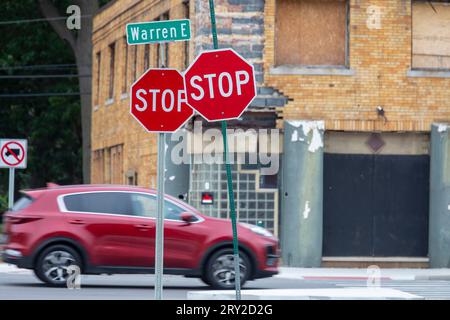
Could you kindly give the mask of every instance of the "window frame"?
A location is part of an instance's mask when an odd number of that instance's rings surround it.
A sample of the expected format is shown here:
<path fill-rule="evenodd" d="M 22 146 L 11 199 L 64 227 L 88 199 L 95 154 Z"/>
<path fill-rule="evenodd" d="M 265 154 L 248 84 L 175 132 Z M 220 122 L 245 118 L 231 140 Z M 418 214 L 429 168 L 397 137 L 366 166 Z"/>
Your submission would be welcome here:
<path fill-rule="evenodd" d="M 107 190 L 97 190 L 95 191 L 89 191 L 68 193 L 62 194 L 57 196 L 57 202 L 60 213 L 72 213 L 94 215 L 101 215 L 123 217 L 136 218 L 149 219 L 156 220 L 156 217 L 149 217 L 128 215 L 122 214 L 106 213 L 92 212 L 78 211 L 74 211 L 68 210 L 63 199 L 68 196 L 97 193 L 125 193 L 140 194 L 157 198 L 156 194 L 137 191 Z M 197 221 L 190 222 L 193 224 L 200 223 L 206 220 L 194 212 L 174 202 L 173 200 L 165 198 L 164 200 L 169 202 L 174 205 L 181 208 L 190 213 L 194 215 L 197 219 Z M 186 223 L 181 220 L 168 219 L 164 219 L 164 221 L 173 221 L 181 223 Z"/>

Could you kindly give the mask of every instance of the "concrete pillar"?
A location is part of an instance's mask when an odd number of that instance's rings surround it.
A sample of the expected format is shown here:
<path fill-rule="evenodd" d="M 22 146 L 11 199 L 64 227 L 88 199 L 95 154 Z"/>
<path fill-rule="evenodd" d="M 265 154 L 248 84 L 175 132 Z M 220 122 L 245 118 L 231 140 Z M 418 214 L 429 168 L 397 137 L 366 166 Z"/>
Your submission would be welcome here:
<path fill-rule="evenodd" d="M 281 237 L 282 260 L 284 265 L 295 267 L 317 267 L 321 266 L 322 250 L 323 208 L 323 155 L 324 121 L 284 121 L 284 144 L 282 188 Z"/>
<path fill-rule="evenodd" d="M 190 172 L 189 157 L 187 153 L 187 132 L 184 130 L 180 130 L 175 133 L 165 135 L 166 139 L 165 165 L 165 193 L 187 202 L 187 198 L 189 190 L 189 180 Z"/>
<path fill-rule="evenodd" d="M 433 124 L 431 132 L 431 150 L 430 173 L 430 207 L 429 230 L 429 249 L 430 267 L 435 268 L 446 268 L 450 267 L 450 126 L 446 124 Z"/>

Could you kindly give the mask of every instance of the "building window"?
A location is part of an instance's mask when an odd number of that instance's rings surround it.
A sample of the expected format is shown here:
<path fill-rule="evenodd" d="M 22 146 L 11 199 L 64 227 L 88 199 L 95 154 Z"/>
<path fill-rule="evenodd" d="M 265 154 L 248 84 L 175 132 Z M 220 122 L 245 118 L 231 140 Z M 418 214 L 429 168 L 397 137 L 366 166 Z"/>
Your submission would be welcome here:
<path fill-rule="evenodd" d="M 126 93 L 128 88 L 128 80 L 127 76 L 128 68 L 128 46 L 126 37 L 123 37 L 123 43 L 124 57 L 123 74 L 122 93 Z"/>
<path fill-rule="evenodd" d="M 189 65 L 190 60 L 190 56 L 189 52 L 190 48 L 189 45 L 190 41 L 184 41 L 184 64 L 186 69 Z M 185 1 L 187 2 L 183 2 L 184 16 L 186 19 L 190 19 L 189 1 Z"/>
<path fill-rule="evenodd" d="M 126 174 L 127 184 L 130 185 L 138 185 L 138 174 L 137 172 L 133 170 L 129 170 Z"/>
<path fill-rule="evenodd" d="M 148 44 L 147 43 L 144 47 L 144 72 L 149 68 L 150 64 L 150 45 Z"/>
<path fill-rule="evenodd" d="M 96 91 L 94 99 L 94 106 L 100 105 L 99 104 L 100 88 L 101 62 L 101 52 L 97 52 L 96 55 Z"/>
<path fill-rule="evenodd" d="M 157 48 L 157 59 L 158 67 L 160 68 L 164 68 L 168 67 L 169 62 L 168 59 L 169 51 L 169 47 L 167 42 L 163 43 L 158 43 Z M 169 20 L 169 15 L 170 14 L 166 13 L 162 15 L 161 15 L 159 19 L 160 20 Z"/>
<path fill-rule="evenodd" d="M 133 81 L 135 81 L 137 76 L 137 47 L 138 46 L 134 45 L 132 47 L 131 45 L 132 55 L 132 68 L 131 73 L 133 77 Z"/>
<path fill-rule="evenodd" d="M 113 44 L 109 45 L 110 61 L 110 68 L 109 72 L 110 72 L 109 92 L 108 97 L 109 99 L 113 99 L 114 95 L 114 87 L 115 67 L 115 43 L 111 43 Z"/>
<path fill-rule="evenodd" d="M 276 66 L 285 65 L 316 66 L 343 66 L 347 65 L 348 31 L 348 0 L 276 0 L 275 60 Z"/>
<path fill-rule="evenodd" d="M 437 70 L 442 69 L 446 70 L 450 69 L 450 3 L 447 1 L 413 1 L 412 6 L 412 69 L 432 69 Z"/>

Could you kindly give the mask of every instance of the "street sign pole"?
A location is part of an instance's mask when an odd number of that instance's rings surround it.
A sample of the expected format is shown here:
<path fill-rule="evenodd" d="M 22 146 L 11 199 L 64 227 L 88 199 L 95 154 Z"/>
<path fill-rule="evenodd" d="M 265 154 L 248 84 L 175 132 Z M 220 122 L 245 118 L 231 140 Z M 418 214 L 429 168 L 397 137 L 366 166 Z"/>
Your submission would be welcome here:
<path fill-rule="evenodd" d="M 157 209 L 156 232 L 156 243 L 155 266 L 156 283 L 155 286 L 155 300 L 162 300 L 163 285 L 162 281 L 163 269 L 163 254 L 164 246 L 163 248 L 164 236 L 164 177 L 165 165 L 164 161 L 165 155 L 165 133 L 158 133 L 158 149 L 157 172 Z"/>
<path fill-rule="evenodd" d="M 9 170 L 9 189 L 8 204 L 8 208 L 10 211 L 13 206 L 14 202 L 14 188 L 15 188 L 14 184 L 15 172 L 15 168 L 13 167 L 12 166 Z"/>
<path fill-rule="evenodd" d="M 164 188 L 165 180 L 164 182 L 165 168 L 165 133 L 158 133 L 158 149 L 157 172 L 157 178 L 158 182 L 157 189 L 157 212 L 156 235 L 156 243 L 155 266 L 156 279 L 155 296 L 155 300 L 163 300 L 163 285 L 162 281 L 163 273 L 164 241 Z M 160 54 L 164 54 L 164 65 L 166 62 L 165 52 L 163 46 L 159 46 Z M 165 64 L 163 68 L 167 66 Z"/>
<path fill-rule="evenodd" d="M 235 268 L 235 280 L 236 300 L 241 300 L 240 275 L 239 261 L 240 263 L 239 254 L 237 228 L 234 195 L 232 181 L 231 167 L 229 159 L 227 136 L 227 124 L 225 120 L 221 120 L 221 126 L 223 138 L 224 152 L 224 159 L 226 168 L 228 191 L 228 195 L 230 206 L 232 224 L 233 240 L 234 270 Z M 211 26 L 213 41 L 213 45 L 214 49 L 218 49 L 217 31 L 215 17 L 214 0 L 209 0 L 210 14 L 211 22 Z"/>

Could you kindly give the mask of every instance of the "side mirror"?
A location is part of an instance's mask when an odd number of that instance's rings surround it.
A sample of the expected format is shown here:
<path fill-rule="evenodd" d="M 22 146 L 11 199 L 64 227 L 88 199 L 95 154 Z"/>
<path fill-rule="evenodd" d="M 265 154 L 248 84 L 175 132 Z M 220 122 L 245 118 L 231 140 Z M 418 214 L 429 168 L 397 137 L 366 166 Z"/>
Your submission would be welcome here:
<path fill-rule="evenodd" d="M 182 212 L 180 216 L 182 221 L 187 222 L 185 223 L 190 224 L 194 219 L 194 215 L 192 213 L 186 212 Z"/>

